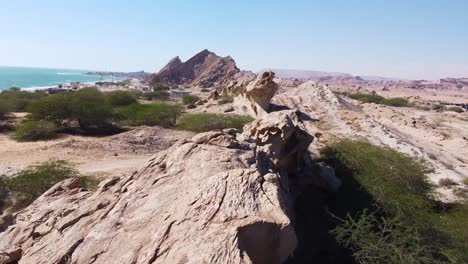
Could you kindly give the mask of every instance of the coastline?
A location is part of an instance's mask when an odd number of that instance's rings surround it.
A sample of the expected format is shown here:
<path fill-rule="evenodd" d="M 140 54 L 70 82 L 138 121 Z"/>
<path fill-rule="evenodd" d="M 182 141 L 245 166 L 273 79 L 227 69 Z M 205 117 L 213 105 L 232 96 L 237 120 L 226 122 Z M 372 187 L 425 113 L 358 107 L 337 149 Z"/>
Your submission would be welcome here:
<path fill-rule="evenodd" d="M 43 68 L 21 67 L 16 67 L 0 66 L 0 91 L 7 90 L 13 87 L 17 87 L 23 90 L 27 91 L 42 90 L 50 88 L 56 88 L 60 85 L 65 86 L 69 86 L 75 83 L 79 83 L 83 85 L 93 85 L 97 82 L 106 81 L 120 81 L 120 78 L 109 76 L 91 75 L 89 70 L 63 69 Z"/>

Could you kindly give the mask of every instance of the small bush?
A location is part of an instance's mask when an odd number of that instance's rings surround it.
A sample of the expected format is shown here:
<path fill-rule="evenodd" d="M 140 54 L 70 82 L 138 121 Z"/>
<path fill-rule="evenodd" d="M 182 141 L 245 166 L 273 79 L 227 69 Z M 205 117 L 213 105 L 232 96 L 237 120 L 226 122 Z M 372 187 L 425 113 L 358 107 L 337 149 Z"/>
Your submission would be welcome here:
<path fill-rule="evenodd" d="M 10 112 L 25 112 L 29 105 L 47 95 L 43 91 L 31 92 L 16 90 L 7 90 L 0 93 L 0 102 L 8 102 Z"/>
<path fill-rule="evenodd" d="M 464 184 L 467 185 L 468 185 L 468 177 L 466 177 L 463 181 Z"/>
<path fill-rule="evenodd" d="M 184 95 L 182 99 L 182 101 L 184 105 L 188 105 L 193 104 L 200 100 L 201 99 L 197 96 L 193 95 Z"/>
<path fill-rule="evenodd" d="M 184 130 L 192 131 L 197 132 L 204 132 L 219 129 L 231 128 L 242 129 L 245 124 L 254 120 L 248 116 L 213 114 L 209 114 L 205 113 L 203 114 L 187 114 L 182 116 L 177 122 L 177 128 Z"/>
<path fill-rule="evenodd" d="M 447 111 L 450 111 L 459 113 L 463 113 L 465 111 L 460 107 L 451 107 L 447 108 Z"/>
<path fill-rule="evenodd" d="M 6 192 L 9 194 L 1 201 L 3 204 L 3 211 L 7 206 L 15 211 L 26 207 L 57 183 L 68 178 L 79 177 L 80 179 L 81 187 L 90 190 L 94 189 L 97 185 L 98 181 L 88 176 L 82 176 L 65 161 L 53 161 L 29 167 L 16 174 L 11 177 L 0 177 L 0 191 Z"/>
<path fill-rule="evenodd" d="M 60 93 L 58 94 L 44 97 L 37 101 L 30 104 L 27 111 L 31 113 L 31 118 L 38 120 L 43 120 L 47 121 L 52 122 L 58 126 L 63 126 L 72 119 L 73 114 L 72 111 L 72 93 Z"/>
<path fill-rule="evenodd" d="M 351 172 L 355 175 L 356 179 L 364 188 L 370 192 L 375 199 L 383 203 L 388 210 L 397 211 L 405 210 L 408 214 L 415 212 L 416 208 L 422 209 L 427 208 L 428 196 L 433 192 L 433 187 L 428 180 L 426 174 L 430 171 L 422 161 L 415 160 L 395 150 L 379 147 L 363 141 L 344 140 L 340 142 L 324 149 L 322 153 L 326 162 L 339 171 L 345 169 Z"/>
<path fill-rule="evenodd" d="M 154 126 L 156 125 L 166 127 L 174 127 L 176 123 L 177 118 L 181 115 L 182 109 L 179 105 L 173 105 L 161 103 L 159 104 L 154 104 L 144 105 L 134 104 L 129 106 L 117 108 L 117 117 L 121 123 L 128 125 L 136 126 L 145 125 Z"/>
<path fill-rule="evenodd" d="M 133 92 L 125 91 L 113 91 L 106 94 L 110 104 L 113 106 L 124 106 L 133 104 L 138 102 L 137 101 L 136 97 Z"/>
<path fill-rule="evenodd" d="M 232 103 L 234 101 L 233 97 L 225 95 L 226 96 L 223 96 L 219 97 L 218 101 L 218 105 L 223 105 L 228 103 Z"/>
<path fill-rule="evenodd" d="M 406 99 L 400 98 L 392 98 L 390 99 L 385 99 L 383 102 L 383 104 L 390 106 L 399 107 L 408 107 L 410 105 L 408 101 Z"/>
<path fill-rule="evenodd" d="M 0 120 L 5 118 L 10 111 L 11 108 L 9 104 L 6 100 L 0 100 Z"/>
<path fill-rule="evenodd" d="M 201 92 L 207 93 L 211 91 L 210 90 L 205 88 L 204 88 L 200 90 L 202 91 Z"/>
<path fill-rule="evenodd" d="M 153 100 L 158 100 L 165 101 L 170 99 L 170 93 L 166 91 L 162 90 L 158 91 L 144 93 L 142 94 L 142 98 L 146 100 L 152 101 Z"/>
<path fill-rule="evenodd" d="M 51 122 L 44 120 L 26 120 L 19 125 L 16 129 L 15 138 L 19 141 L 33 141 L 46 140 L 53 139 L 57 137 L 57 128 L 55 124 Z"/>
<path fill-rule="evenodd" d="M 441 187 L 448 187 L 456 185 L 459 185 L 456 182 L 449 178 L 443 178 L 438 181 L 438 185 Z"/>
<path fill-rule="evenodd" d="M 104 94 L 96 89 L 92 88 L 86 88 L 74 93 L 71 102 L 71 109 L 72 119 L 76 120 L 81 128 L 86 131 L 98 131 L 102 129 L 100 128 L 107 129 L 110 125 L 110 123 L 113 116 L 112 107 L 107 100 Z"/>
<path fill-rule="evenodd" d="M 362 141 L 343 140 L 324 149 L 322 153 L 325 162 L 334 168 L 343 182 L 342 190 L 326 205 L 328 211 L 338 220 L 337 225 L 331 231 L 337 242 L 349 250 L 358 263 L 467 263 L 468 257 L 468 245 L 465 241 L 468 237 L 468 222 L 461 220 L 468 215 L 468 211 L 466 206 L 453 205 L 438 207 L 440 203 L 432 200 L 433 186 L 427 181 L 427 173 L 430 172 L 422 162 L 390 149 L 378 147 Z"/>
<path fill-rule="evenodd" d="M 445 106 L 437 104 L 433 105 L 432 106 L 432 110 L 437 111 L 444 111 L 446 109 Z"/>
<path fill-rule="evenodd" d="M 161 83 L 156 83 L 158 84 L 153 85 L 152 89 L 154 92 L 159 91 L 165 91 L 169 90 L 169 87 Z"/>
<path fill-rule="evenodd" d="M 346 95 L 351 98 L 362 102 L 371 103 L 381 104 L 390 106 L 399 107 L 406 107 L 410 106 L 410 104 L 406 99 L 400 98 L 393 98 L 387 99 L 383 97 L 378 95 L 356 93 L 358 94 L 352 94 Z"/>

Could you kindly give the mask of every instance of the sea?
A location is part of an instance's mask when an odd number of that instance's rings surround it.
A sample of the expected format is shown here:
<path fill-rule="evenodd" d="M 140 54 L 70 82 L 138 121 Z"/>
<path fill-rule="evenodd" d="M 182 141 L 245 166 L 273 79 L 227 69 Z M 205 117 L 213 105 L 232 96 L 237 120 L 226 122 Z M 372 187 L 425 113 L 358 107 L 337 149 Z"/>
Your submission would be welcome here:
<path fill-rule="evenodd" d="M 94 76 L 88 75 L 83 75 L 83 73 L 92 72 L 92 70 L 79 70 L 63 69 L 41 68 L 17 67 L 0 66 L 0 91 L 8 89 L 12 87 L 18 87 L 27 90 L 46 89 L 44 88 L 56 87 L 60 84 L 67 84 L 72 82 L 93 83 L 100 81 L 112 81 L 111 77 Z"/>

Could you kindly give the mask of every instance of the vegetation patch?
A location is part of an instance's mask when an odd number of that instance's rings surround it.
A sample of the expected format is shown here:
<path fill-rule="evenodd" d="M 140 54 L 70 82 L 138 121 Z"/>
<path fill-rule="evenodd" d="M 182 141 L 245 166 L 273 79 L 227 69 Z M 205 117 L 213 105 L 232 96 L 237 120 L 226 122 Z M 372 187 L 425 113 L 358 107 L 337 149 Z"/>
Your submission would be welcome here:
<path fill-rule="evenodd" d="M 115 107 L 118 106 L 124 106 L 133 104 L 137 103 L 137 98 L 134 93 L 127 91 L 113 91 L 106 94 L 106 95 L 110 104 Z"/>
<path fill-rule="evenodd" d="M 57 133 L 58 129 L 56 125 L 50 121 L 42 120 L 25 120 L 18 126 L 17 126 L 15 134 L 15 139 L 19 141 L 33 141 L 48 140 L 53 139 L 58 137 Z"/>
<path fill-rule="evenodd" d="M 403 98 L 393 98 L 387 99 L 381 96 L 372 94 L 364 94 L 360 93 L 352 94 L 342 93 L 342 94 L 359 101 L 367 103 L 373 103 L 380 104 L 397 107 L 407 107 L 411 106 L 411 105 L 408 100 L 407 100 Z"/>
<path fill-rule="evenodd" d="M 70 165 L 63 161 L 55 161 L 33 166 L 32 166 L 10 177 L 0 177 L 0 211 L 3 211 L 7 208 L 16 211 L 26 207 L 57 183 L 68 178 L 79 177 L 80 179 L 81 187 L 89 190 L 94 189 L 97 185 L 97 180 L 89 177 L 83 177 L 74 169 Z"/>
<path fill-rule="evenodd" d="M 186 105 L 190 105 L 194 104 L 201 99 L 197 96 L 193 95 L 188 94 L 190 95 L 184 95 L 182 99 L 183 104 Z"/>
<path fill-rule="evenodd" d="M 455 223 L 453 218 L 468 214 L 465 206 L 453 206 L 449 209 L 443 210 L 438 209 L 437 203 L 431 199 L 433 192 L 433 186 L 427 181 L 427 173 L 430 172 L 422 162 L 409 157 L 394 150 L 374 146 L 366 142 L 345 140 L 327 148 L 323 152 L 324 160 L 335 168 L 343 180 L 346 188 L 350 188 L 350 182 L 354 181 L 360 189 L 355 191 L 364 192 L 368 198 L 366 205 L 354 214 L 349 212 L 343 216 L 332 232 L 339 243 L 352 251 L 355 259 L 360 263 L 466 263 L 468 257 L 465 239 L 468 234 L 468 221 L 461 225 Z M 460 233 L 454 231 L 461 228 L 466 229 Z"/>
<path fill-rule="evenodd" d="M 181 116 L 177 123 L 177 128 L 179 129 L 197 132 L 204 132 L 219 129 L 231 128 L 235 128 L 241 130 L 245 124 L 253 120 L 250 116 L 230 115 L 217 114 L 203 113 L 197 114 L 188 114 Z"/>
<path fill-rule="evenodd" d="M 56 94 L 42 98 L 29 106 L 28 110 L 31 114 L 31 118 L 35 120 L 45 120 L 53 123 L 58 127 L 62 127 L 67 130 L 79 127 L 84 133 L 95 134 L 111 134 L 119 131 L 112 125 L 113 113 L 113 108 L 106 96 L 95 88 L 86 88 L 77 92 Z"/>
<path fill-rule="evenodd" d="M 170 99 L 170 94 L 168 91 L 162 90 L 157 90 L 159 91 L 148 92 L 141 94 L 141 98 L 147 100 L 151 101 L 155 100 L 166 101 Z"/>
<path fill-rule="evenodd" d="M 458 113 L 462 113 L 465 111 L 460 107 L 448 107 L 447 110 L 448 111 L 456 112 Z"/>
<path fill-rule="evenodd" d="M 234 102 L 234 98 L 231 96 L 226 95 L 219 97 L 218 101 L 218 105 L 222 105 Z"/>
<path fill-rule="evenodd" d="M 119 122 L 125 125 L 137 126 L 144 125 L 152 126 L 173 127 L 175 126 L 177 118 L 181 115 L 182 111 L 182 107 L 178 105 L 174 105 L 162 103 L 152 104 L 147 105 L 139 104 L 135 104 L 123 107 L 117 108 L 116 111 L 117 118 Z"/>
<path fill-rule="evenodd" d="M 438 185 L 441 187 L 449 187 L 453 186 L 458 185 L 456 182 L 449 178 L 443 178 L 438 181 Z"/>
<path fill-rule="evenodd" d="M 0 93 L 0 103 L 4 103 L 7 102 L 8 108 L 8 112 L 25 112 L 29 105 L 34 102 L 46 96 L 46 94 L 42 91 L 38 91 L 32 92 L 22 91 L 18 89 L 9 89 Z"/>
<path fill-rule="evenodd" d="M 321 249 L 312 256 L 337 263 L 468 263 L 468 221 L 463 221 L 461 217 L 468 217 L 468 207 L 463 204 L 443 204 L 432 199 L 434 188 L 427 179 L 427 175 L 430 171 L 425 163 L 391 149 L 379 147 L 363 141 L 344 140 L 326 147 L 322 152 L 322 161 L 335 169 L 337 176 L 343 181 L 339 192 L 329 193 L 312 186 L 297 201 L 296 212 L 301 219 L 295 228 L 303 228 L 299 237 L 300 245 L 296 253 L 297 259 L 310 257 L 313 246 Z M 312 235 L 322 233 L 322 237 L 316 238 Z M 317 215 L 323 216 L 317 220 Z M 328 232 L 321 232 L 324 228 Z"/>
<path fill-rule="evenodd" d="M 156 83 L 158 84 L 153 85 L 152 90 L 156 92 L 157 91 L 167 91 L 171 89 L 167 86 L 161 83 Z"/>
<path fill-rule="evenodd" d="M 10 107 L 8 102 L 5 100 L 0 100 L 0 120 L 3 120 L 7 116 L 10 111 L 11 107 Z"/>

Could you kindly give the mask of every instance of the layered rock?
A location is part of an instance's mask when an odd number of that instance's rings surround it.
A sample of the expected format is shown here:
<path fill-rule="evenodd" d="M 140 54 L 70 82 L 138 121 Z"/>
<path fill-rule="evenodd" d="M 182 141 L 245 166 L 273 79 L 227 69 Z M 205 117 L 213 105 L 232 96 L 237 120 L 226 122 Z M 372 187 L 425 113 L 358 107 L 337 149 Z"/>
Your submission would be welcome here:
<path fill-rule="evenodd" d="M 141 170 L 130 175 L 104 181 L 94 193 L 79 188 L 78 180 L 72 179 L 61 182 L 48 191 L 6 225 L 6 230 L 0 233 L 0 263 L 231 263 L 281 263 L 293 252 L 297 242 L 290 218 L 292 206 L 289 183 L 299 176 L 304 165 L 305 150 L 313 138 L 304 131 L 300 113 L 292 111 L 282 111 L 269 114 L 245 127 L 243 134 L 236 134 L 235 130 L 216 131 L 201 134 L 179 143 L 153 157 Z M 251 86 L 248 91 L 256 87 Z"/>
<path fill-rule="evenodd" d="M 234 97 L 234 106 L 245 110 L 249 114 L 254 117 L 262 116 L 268 113 L 270 102 L 278 89 L 278 85 L 274 81 L 275 74 L 272 72 L 265 72 L 257 77 L 256 79 L 250 82 L 241 81 L 243 82 L 235 81 L 231 82 L 229 86 L 222 90 L 222 95 Z"/>
<path fill-rule="evenodd" d="M 191 85 L 203 87 L 210 87 L 224 85 L 233 79 L 236 74 L 240 72 L 236 65 L 235 61 L 230 57 L 222 57 L 218 56 L 214 53 L 207 50 L 203 50 L 185 62 L 183 64 L 178 57 L 172 60 L 159 72 L 149 77 L 146 81 L 151 85 L 159 83 L 182 85 Z"/>

